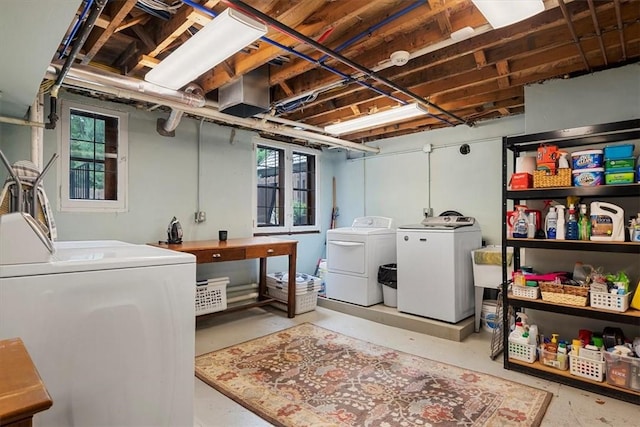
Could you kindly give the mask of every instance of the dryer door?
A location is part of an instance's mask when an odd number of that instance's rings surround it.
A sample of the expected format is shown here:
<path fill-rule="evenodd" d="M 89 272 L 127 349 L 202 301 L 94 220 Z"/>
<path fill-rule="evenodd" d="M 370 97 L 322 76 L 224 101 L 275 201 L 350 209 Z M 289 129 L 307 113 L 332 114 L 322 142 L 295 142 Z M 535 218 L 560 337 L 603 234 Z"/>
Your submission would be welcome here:
<path fill-rule="evenodd" d="M 367 270 L 367 253 L 366 236 L 350 235 L 336 235 L 327 241 L 327 267 L 328 271 L 332 272 L 356 275 L 364 275 Z"/>

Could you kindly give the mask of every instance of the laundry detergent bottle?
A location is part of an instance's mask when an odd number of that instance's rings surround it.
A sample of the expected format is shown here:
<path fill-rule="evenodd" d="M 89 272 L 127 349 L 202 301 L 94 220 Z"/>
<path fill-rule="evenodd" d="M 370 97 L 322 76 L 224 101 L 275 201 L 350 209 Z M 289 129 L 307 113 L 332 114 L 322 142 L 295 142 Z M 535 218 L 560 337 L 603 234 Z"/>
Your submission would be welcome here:
<path fill-rule="evenodd" d="M 591 203 L 590 209 L 591 213 L 591 235 L 590 240 L 595 241 L 619 241 L 623 242 L 625 240 L 624 221 L 624 210 L 618 206 L 608 203 L 595 201 Z"/>

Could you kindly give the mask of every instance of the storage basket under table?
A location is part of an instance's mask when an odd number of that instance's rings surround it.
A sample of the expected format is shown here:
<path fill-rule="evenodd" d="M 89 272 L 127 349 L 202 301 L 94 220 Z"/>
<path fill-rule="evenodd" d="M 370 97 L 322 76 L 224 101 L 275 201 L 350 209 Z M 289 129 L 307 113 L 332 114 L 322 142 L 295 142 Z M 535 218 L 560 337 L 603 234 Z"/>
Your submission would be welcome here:
<path fill-rule="evenodd" d="M 569 356 L 570 360 L 569 364 L 570 366 L 570 374 L 573 375 L 599 382 L 603 382 L 605 370 L 605 362 L 588 358 L 572 355 L 570 352 Z"/>
<path fill-rule="evenodd" d="M 295 315 L 315 310 L 317 304 L 318 290 L 312 290 L 314 291 L 309 291 L 299 294 L 297 293 L 295 297 Z M 288 301 L 288 294 L 287 290 L 267 285 L 268 294 L 277 300 L 284 303 Z"/>
<path fill-rule="evenodd" d="M 536 359 L 537 355 L 537 346 L 534 344 L 525 344 L 514 342 L 509 340 L 508 346 L 508 350 L 509 358 L 524 361 L 529 363 L 533 363 Z"/>
<path fill-rule="evenodd" d="M 566 187 L 572 187 L 572 170 L 568 168 L 557 169 L 555 175 L 552 171 L 538 170 L 533 171 L 533 182 L 534 188 Z"/>
<path fill-rule="evenodd" d="M 227 306 L 226 287 L 229 282 L 226 280 L 222 281 L 218 280 L 196 286 L 195 307 L 195 315 L 201 315 L 226 310 Z"/>
<path fill-rule="evenodd" d="M 317 298 L 321 285 L 321 279 L 313 276 L 302 273 L 296 273 L 295 290 L 295 314 L 299 314 L 314 310 L 317 305 Z M 267 291 L 270 296 L 279 301 L 285 303 L 288 301 L 288 274 L 280 272 L 267 275 Z M 278 304 L 276 307 L 281 308 Z"/>
<path fill-rule="evenodd" d="M 578 306 L 586 306 L 587 304 L 589 292 L 589 288 L 584 286 L 565 285 L 552 282 L 547 282 L 541 281 L 539 284 L 543 301 Z"/>
<path fill-rule="evenodd" d="M 513 296 L 522 298 L 533 299 L 539 299 L 539 286 L 522 286 L 512 285 L 512 292 Z"/>
<path fill-rule="evenodd" d="M 618 312 L 622 312 L 626 311 L 629 307 L 629 301 L 630 293 L 623 295 L 613 294 L 602 292 L 590 292 L 590 303 L 591 307 L 614 311 Z"/>

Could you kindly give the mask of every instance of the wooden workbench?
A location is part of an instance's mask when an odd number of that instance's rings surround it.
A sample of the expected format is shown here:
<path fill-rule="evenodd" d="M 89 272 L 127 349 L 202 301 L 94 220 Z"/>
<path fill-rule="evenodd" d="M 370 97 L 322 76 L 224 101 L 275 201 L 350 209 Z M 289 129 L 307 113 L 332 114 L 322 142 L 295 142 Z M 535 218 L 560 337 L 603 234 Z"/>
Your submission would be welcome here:
<path fill-rule="evenodd" d="M 233 261 L 252 259 L 259 259 L 259 284 L 257 301 L 228 308 L 223 311 L 198 316 L 201 318 L 258 306 L 262 306 L 276 301 L 267 294 L 266 280 L 267 266 L 267 258 L 275 256 L 288 256 L 288 290 L 287 313 L 289 318 L 295 317 L 295 281 L 296 269 L 297 241 L 266 237 L 253 237 L 249 238 L 230 239 L 226 241 L 213 240 L 191 241 L 186 241 L 180 244 L 172 244 L 160 243 L 152 245 L 177 251 L 189 253 L 195 255 L 197 264 L 205 263 Z"/>
<path fill-rule="evenodd" d="M 34 414 L 45 410 L 52 406 L 52 401 L 21 339 L 17 337 L 0 341 L 0 426 L 23 427 L 28 427 L 32 425 L 32 418 Z"/>

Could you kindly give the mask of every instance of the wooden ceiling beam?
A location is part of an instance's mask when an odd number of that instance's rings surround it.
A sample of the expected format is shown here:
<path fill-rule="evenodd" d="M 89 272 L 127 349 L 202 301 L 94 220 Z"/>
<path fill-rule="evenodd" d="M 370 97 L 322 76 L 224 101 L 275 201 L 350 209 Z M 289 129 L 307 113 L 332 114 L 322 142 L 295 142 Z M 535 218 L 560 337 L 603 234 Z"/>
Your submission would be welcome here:
<path fill-rule="evenodd" d="M 572 37 L 575 45 L 582 59 L 584 64 L 587 71 L 590 71 L 591 69 L 585 54 L 580 44 L 580 40 L 575 30 L 571 17 L 565 4 L 563 0 L 558 0 L 558 3 L 568 27 Z"/>
<path fill-rule="evenodd" d="M 625 47 L 624 28 L 621 13 L 620 0 L 614 0 L 615 11 L 617 20 L 617 27 L 618 33 L 620 40 L 620 44 L 622 48 L 622 55 L 621 60 L 626 62 L 627 56 Z"/>
<path fill-rule="evenodd" d="M 298 14 L 288 13 L 288 22 L 282 22 L 309 37 L 316 38 L 324 34 L 330 29 L 356 19 L 358 15 L 370 7 L 370 0 L 358 0 L 346 2 L 339 2 L 334 6 L 322 12 L 322 16 L 313 15 L 314 17 L 308 24 L 304 21 L 317 11 L 311 7 L 319 7 L 314 2 L 300 2 L 297 8 Z M 241 74 L 248 72 L 282 55 L 291 55 L 278 47 L 265 43 L 261 43 L 259 49 L 250 55 L 236 55 L 235 60 L 236 73 Z M 205 92 L 211 91 L 229 82 L 228 78 L 222 74 L 216 73 L 214 69 L 203 76 L 199 81 Z M 301 52 L 308 51 L 308 48 L 299 45 L 297 41 L 293 41 L 290 37 L 279 33 L 269 34 L 269 38 L 288 47 L 292 47 Z M 270 79 L 270 85 L 276 85 L 285 79 L 278 80 Z M 316 58 L 320 58 L 321 54 L 309 54 Z"/>
<path fill-rule="evenodd" d="M 601 51 L 605 64 L 608 64 L 606 52 L 602 39 L 602 35 L 598 21 L 597 13 L 594 5 L 593 0 L 588 0 L 589 7 L 591 14 L 595 31 L 599 41 Z"/>
<path fill-rule="evenodd" d="M 88 64 L 114 33 L 136 4 L 137 0 L 125 0 L 117 2 L 113 2 L 113 7 L 117 9 L 108 26 L 104 29 L 94 27 L 86 41 L 83 47 L 85 53 L 80 63 L 84 65 Z"/>
<path fill-rule="evenodd" d="M 423 19 L 416 23 L 415 18 L 408 21 L 414 26 L 406 29 L 404 33 L 398 35 L 399 31 L 395 21 L 391 25 L 383 27 L 380 31 L 376 32 L 376 37 L 369 38 L 365 44 L 359 43 L 357 47 L 347 48 L 340 53 L 352 59 L 357 63 L 372 69 L 382 62 L 388 61 L 391 53 L 400 50 L 414 51 L 442 40 L 442 34 L 434 19 L 443 9 L 439 8 L 426 12 L 422 12 L 419 16 Z M 271 76 L 271 84 L 301 76 L 304 80 L 306 74 L 312 73 L 309 80 L 317 81 L 316 86 L 339 81 L 339 77 L 319 68 L 315 65 L 301 60 L 296 60 L 290 65 L 274 71 Z M 483 19 L 481 14 L 461 8 L 469 2 L 457 0 L 453 5 L 450 17 L 454 29 L 467 25 L 478 26 Z M 334 46 L 340 44 L 365 30 L 369 26 L 363 25 L 344 35 L 340 40 L 335 40 Z M 330 59 L 326 63 L 349 75 L 355 72 L 351 69 Z M 289 83 L 294 87 L 303 86 L 303 83 Z M 411 59 L 412 65 L 417 59 Z M 401 66 L 396 71 L 401 72 Z M 417 9 L 410 14 L 417 13 Z"/>
<path fill-rule="evenodd" d="M 567 45 L 569 40 L 563 42 L 562 34 L 566 34 L 565 22 L 561 20 L 558 26 L 552 27 L 542 33 L 538 34 L 534 40 L 527 36 L 512 41 L 502 46 L 497 46 L 491 50 L 491 59 L 487 61 L 492 64 L 525 55 L 528 57 L 537 51 L 541 54 L 535 61 L 546 62 L 545 56 L 551 55 L 549 49 L 556 49 Z M 498 75 L 474 76 L 471 67 L 455 63 L 455 59 L 448 61 L 451 66 L 443 68 L 431 68 L 421 77 L 409 79 L 395 79 L 396 82 L 402 86 L 414 88 L 415 80 L 421 80 L 430 82 L 442 78 L 446 79 L 451 88 L 471 84 L 479 79 L 494 78 Z M 370 94 L 363 94 L 360 100 L 353 97 L 353 92 L 365 91 L 359 87 L 351 85 L 347 88 L 343 89 L 338 96 L 348 93 L 352 95 L 346 102 L 359 102 L 369 98 Z M 581 28 L 585 25 L 591 25 L 589 21 L 589 13 L 583 15 L 586 23 L 580 23 Z M 435 91 L 447 89 L 432 84 L 430 85 Z M 305 115 L 309 114 L 311 105 L 307 104 L 305 108 Z M 455 76 L 464 72 L 466 76 L 464 79 Z M 323 97 L 319 96 L 315 103 L 322 102 Z M 568 55 L 567 51 L 563 49 L 562 55 Z M 591 45 L 591 41 L 584 42 Z M 413 76 L 420 76 L 417 72 Z M 333 92 L 330 96 L 336 96 Z M 558 18 L 562 20 L 560 14 Z"/>

